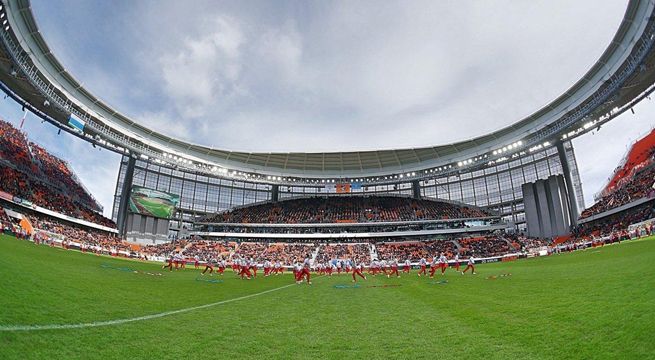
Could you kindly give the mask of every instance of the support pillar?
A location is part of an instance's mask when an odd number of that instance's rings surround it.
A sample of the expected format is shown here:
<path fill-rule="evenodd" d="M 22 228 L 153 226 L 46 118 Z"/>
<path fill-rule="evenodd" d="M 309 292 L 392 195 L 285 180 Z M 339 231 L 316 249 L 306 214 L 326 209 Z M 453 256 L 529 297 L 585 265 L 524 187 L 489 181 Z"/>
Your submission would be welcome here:
<path fill-rule="evenodd" d="M 564 143 L 560 141 L 556 145 L 560 162 L 561 164 L 565 181 L 569 200 L 570 204 L 570 221 L 573 226 L 577 225 L 577 221 L 579 214 L 576 192 L 573 183 L 570 165 L 566 154 L 566 150 L 564 146 Z"/>
<path fill-rule="evenodd" d="M 120 237 L 125 237 L 127 229 L 127 214 L 129 198 L 133 181 L 134 171 L 135 167 L 136 159 L 130 156 L 123 181 L 123 185 L 121 191 L 121 196 L 119 206 L 119 210 L 117 218 L 117 225 Z"/>
<path fill-rule="evenodd" d="M 275 184 L 273 186 L 272 184 L 271 195 L 271 200 L 274 202 L 278 202 L 279 200 L 279 185 Z"/>
<path fill-rule="evenodd" d="M 412 194 L 414 199 L 420 199 L 421 197 L 420 185 L 419 180 L 413 180 L 411 184 L 412 184 Z"/>

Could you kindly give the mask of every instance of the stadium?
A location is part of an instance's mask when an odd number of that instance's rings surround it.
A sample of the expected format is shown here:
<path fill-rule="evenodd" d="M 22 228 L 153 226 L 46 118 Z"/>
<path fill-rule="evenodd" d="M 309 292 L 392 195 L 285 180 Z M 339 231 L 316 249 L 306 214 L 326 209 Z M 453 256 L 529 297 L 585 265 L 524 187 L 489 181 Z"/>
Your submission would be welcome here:
<path fill-rule="evenodd" d="M 310 358 L 650 358 L 655 351 L 651 338 L 655 325 L 655 283 L 650 269 L 655 260 L 655 131 L 651 117 L 631 141 L 619 144 L 619 161 L 602 158 L 596 163 L 579 161 L 581 152 L 601 154 L 621 137 L 607 128 L 629 123 L 648 106 L 655 84 L 655 0 L 628 0 L 611 38 L 589 68 L 554 98 L 520 118 L 439 144 L 395 148 L 376 138 L 375 148 L 333 146 L 333 151 L 243 151 L 152 125 L 128 110 L 109 105 L 78 79 L 69 63 L 79 38 L 48 37 L 39 20 L 51 21 L 45 5 L 27 0 L 0 0 L 0 88 L 5 95 L 0 110 L 0 257 L 0 358 L 176 358 L 180 357 L 305 359 Z M 109 165 L 115 174 L 100 191 L 110 193 L 110 201 L 101 200 L 97 184 L 78 171 L 81 158 L 89 159 L 92 172 Z M 109 63 L 125 61 L 113 53 L 105 63 L 94 63 L 94 54 L 82 54 L 84 62 L 99 69 L 107 89 L 111 87 Z M 601 189 L 583 188 L 583 169 L 607 167 Z M 410 144 L 424 130 L 408 116 L 402 118 Z M 312 17 L 297 5 L 288 5 L 299 24 Z M 267 32 L 265 45 L 284 37 L 278 32 Z M 220 130 L 225 112 L 211 115 Z M 148 58 L 148 67 L 168 66 L 157 62 Z M 438 127 L 457 127 L 456 118 Z M 512 53 L 502 53 L 501 60 L 511 62 Z M 134 16 L 147 17 L 138 4 Z M 53 135 L 61 147 L 43 140 Z M 262 11 L 253 2 L 247 12 Z M 311 149 L 311 138 L 298 140 Z M 279 133 L 294 132 L 279 124 Z M 607 142 L 594 137 L 610 133 Z M 283 56 L 294 52 L 283 46 Z M 120 86 L 138 87 L 138 81 Z"/>

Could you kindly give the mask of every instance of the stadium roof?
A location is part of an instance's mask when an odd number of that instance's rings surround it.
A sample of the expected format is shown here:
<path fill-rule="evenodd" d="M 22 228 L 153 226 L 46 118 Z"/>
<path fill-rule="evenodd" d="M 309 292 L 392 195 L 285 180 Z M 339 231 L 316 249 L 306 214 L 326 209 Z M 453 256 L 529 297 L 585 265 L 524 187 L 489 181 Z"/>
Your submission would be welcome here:
<path fill-rule="evenodd" d="M 8 21 L 0 32 L 5 57 L 0 62 L 0 80 L 5 91 L 36 113 L 68 131 L 75 132 L 92 142 L 119 152 L 130 154 L 158 163 L 166 163 L 180 168 L 223 176 L 269 182 L 309 182 L 323 179 L 378 182 L 386 176 L 416 179 L 443 175 L 463 169 L 480 168 L 504 162 L 590 131 L 628 109 L 652 91 L 655 78 L 653 47 L 655 29 L 653 15 L 655 4 L 647 0 L 633 0 L 629 2 L 622 22 L 615 36 L 595 65 L 564 94 L 526 118 L 495 132 L 465 141 L 427 147 L 388 150 L 314 153 L 292 152 L 288 153 L 276 152 L 267 153 L 231 151 L 193 144 L 161 134 L 141 125 L 109 106 L 89 92 L 61 65 L 44 40 L 34 19 L 29 0 L 4 0 L 2 11 Z M 70 114 L 84 121 L 84 131 L 80 132 L 69 125 Z"/>

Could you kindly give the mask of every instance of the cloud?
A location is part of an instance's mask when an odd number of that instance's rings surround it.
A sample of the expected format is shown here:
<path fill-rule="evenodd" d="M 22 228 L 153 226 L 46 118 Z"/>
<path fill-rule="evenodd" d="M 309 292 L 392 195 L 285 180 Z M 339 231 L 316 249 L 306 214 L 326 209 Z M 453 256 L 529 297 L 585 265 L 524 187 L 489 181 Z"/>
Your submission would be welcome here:
<path fill-rule="evenodd" d="M 182 121 L 181 122 L 179 117 L 171 117 L 174 116 L 166 112 L 145 112 L 136 116 L 137 121 L 141 123 L 147 123 L 150 129 L 163 133 L 174 134 L 178 138 L 189 141 L 193 141 L 190 123 Z"/>
<path fill-rule="evenodd" d="M 49 0 L 32 2 L 41 31 L 59 59 L 91 91 L 145 125 L 169 135 L 218 148 L 255 151 L 340 151 L 437 145 L 481 135 L 518 121 L 562 94 L 591 67 L 609 43 L 619 25 L 627 2 L 568 1 L 492 2 L 417 1 L 357 2 L 220 2 L 201 0 L 193 6 L 177 1 L 106 2 Z M 625 151 L 625 146 L 650 125 L 646 104 L 634 117 L 617 119 L 597 133 L 575 141 L 586 198 L 598 190 Z M 101 182 L 83 165 L 73 165 L 92 182 Z M 102 191 L 113 194 L 114 185 Z M 90 158 L 79 161 L 102 163 Z M 54 143 L 55 150 L 66 145 Z"/>
<path fill-rule="evenodd" d="M 179 48 L 163 54 L 156 60 L 161 71 L 161 75 L 166 93 L 175 104 L 177 109 L 181 115 L 187 118 L 196 118 L 207 115 L 211 105 L 219 100 L 239 92 L 239 86 L 238 82 L 242 68 L 241 49 L 244 39 L 244 35 L 237 21 L 226 16 L 222 16 L 212 20 L 208 28 L 208 33 L 199 38 L 185 38 Z"/>
<path fill-rule="evenodd" d="M 389 1 L 382 4 L 366 2 L 298 3 L 220 3 L 207 1 L 191 8 L 176 2 L 139 2 L 135 5 L 118 4 L 96 19 L 87 12 L 79 15 L 65 3 L 48 6 L 72 10 L 57 17 L 42 17 L 45 35 L 67 39 L 71 30 L 58 25 L 62 22 L 91 22 L 105 30 L 114 24 L 113 32 L 72 34 L 81 44 L 93 42 L 97 53 L 113 54 L 120 61 L 101 63 L 116 80 L 95 76 L 83 59 L 70 57 L 75 73 L 81 73 L 89 88 L 101 94 L 109 90 L 111 103 L 135 116 L 146 111 L 162 113 L 187 124 L 195 142 L 232 149 L 256 147 L 266 151 L 304 151 L 302 138 L 310 138 L 313 147 L 335 151 L 436 145 L 481 135 L 518 121 L 558 96 L 583 75 L 607 46 L 622 17 L 626 2 L 569 2 L 554 1 L 474 3 Z M 252 134 L 227 130 L 236 121 L 256 122 L 240 127 L 256 129 L 265 135 L 251 145 Z M 65 51 L 82 53 L 87 49 L 68 43 L 61 45 Z M 123 97 L 111 94 L 127 83 L 130 89 Z M 288 131 L 300 137 L 293 141 L 277 141 L 288 136 L 280 131 Z M 113 13 L 120 14 L 121 26 L 116 27 Z M 147 126 L 158 124 L 140 116 Z M 594 22 L 580 22 L 581 18 L 595 18 Z M 411 132 L 404 130 L 409 126 L 416 128 Z"/>

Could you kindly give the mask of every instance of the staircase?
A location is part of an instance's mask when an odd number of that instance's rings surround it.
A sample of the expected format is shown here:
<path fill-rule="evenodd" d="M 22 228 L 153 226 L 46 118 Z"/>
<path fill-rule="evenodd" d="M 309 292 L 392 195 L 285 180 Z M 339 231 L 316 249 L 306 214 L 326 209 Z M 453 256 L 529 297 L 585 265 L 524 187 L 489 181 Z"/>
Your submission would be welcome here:
<path fill-rule="evenodd" d="M 370 259 L 371 261 L 378 258 L 377 254 L 377 250 L 375 245 L 374 244 L 370 244 Z"/>
<path fill-rule="evenodd" d="M 571 239 L 571 235 L 569 234 L 570 235 L 566 235 L 560 236 L 555 238 L 552 244 L 552 246 L 556 246 L 567 241 Z"/>
<path fill-rule="evenodd" d="M 319 253 L 322 246 L 326 246 L 325 245 L 319 244 L 315 250 L 312 254 L 312 258 L 311 259 L 312 263 L 315 263 L 317 257 Z"/>
<path fill-rule="evenodd" d="M 462 248 L 462 247 L 457 240 L 453 240 L 450 242 L 453 242 L 455 246 L 456 247 L 458 252 L 460 252 Z"/>

